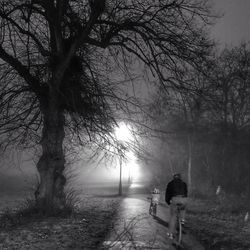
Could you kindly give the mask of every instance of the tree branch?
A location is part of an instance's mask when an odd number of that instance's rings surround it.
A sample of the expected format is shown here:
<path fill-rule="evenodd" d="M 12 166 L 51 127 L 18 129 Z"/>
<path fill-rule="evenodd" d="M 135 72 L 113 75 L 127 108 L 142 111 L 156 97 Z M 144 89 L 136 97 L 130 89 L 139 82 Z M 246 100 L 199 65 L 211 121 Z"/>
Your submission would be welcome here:
<path fill-rule="evenodd" d="M 0 56 L 3 60 L 14 68 L 22 78 L 26 79 L 25 80 L 28 84 L 34 91 L 36 93 L 38 92 L 40 87 L 40 83 L 38 80 L 38 79 L 31 75 L 29 71 L 26 66 L 25 66 L 17 59 L 10 55 L 4 50 L 2 46 L 0 46 Z"/>

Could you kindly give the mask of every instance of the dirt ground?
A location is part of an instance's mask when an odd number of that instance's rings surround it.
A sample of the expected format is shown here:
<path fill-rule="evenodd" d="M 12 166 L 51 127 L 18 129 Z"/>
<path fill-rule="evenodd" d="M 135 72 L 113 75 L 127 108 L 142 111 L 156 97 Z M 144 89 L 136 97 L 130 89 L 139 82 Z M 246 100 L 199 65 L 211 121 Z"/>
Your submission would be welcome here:
<path fill-rule="evenodd" d="M 190 229 L 204 245 L 206 249 L 223 250 L 250 250 L 250 220 L 247 218 L 248 206 L 246 202 L 238 200 L 233 197 L 229 198 L 224 198 L 218 199 L 214 198 L 210 199 L 191 199 L 189 206 L 189 210 L 187 214 L 188 224 Z"/>
<path fill-rule="evenodd" d="M 35 216 L 20 218 L 17 219 L 7 215 L 11 213 L 5 207 L 17 208 L 23 198 L 23 193 L 8 193 L 0 194 L 0 214 L 5 213 L 4 219 L 0 218 L 0 249 L 22 250 L 31 249 L 98 249 L 102 247 L 103 242 L 109 234 L 114 228 L 114 223 L 117 213 L 117 208 L 121 203 L 121 199 L 115 195 L 116 190 L 101 187 L 103 188 L 96 188 L 94 193 L 89 193 L 82 197 L 81 201 L 76 213 L 69 217 L 58 217 L 40 218 Z M 190 201 L 187 215 L 188 229 L 201 243 L 206 249 L 223 250 L 245 250 L 250 249 L 250 222 L 246 215 L 250 207 L 245 201 L 235 200 L 235 197 L 211 199 L 197 198 Z"/>
<path fill-rule="evenodd" d="M 17 221 L 13 221 L 13 218 L 6 218 L 6 209 L 4 219 L 0 220 L 1 224 L 0 231 L 0 249 L 16 249 L 21 250 L 32 249 L 97 249 L 104 239 L 109 230 L 112 228 L 112 220 L 115 215 L 117 206 L 119 203 L 119 198 L 107 198 L 101 197 L 85 196 L 82 200 L 82 205 L 75 214 L 70 217 L 61 217 L 37 218 L 39 217 L 22 218 Z"/>

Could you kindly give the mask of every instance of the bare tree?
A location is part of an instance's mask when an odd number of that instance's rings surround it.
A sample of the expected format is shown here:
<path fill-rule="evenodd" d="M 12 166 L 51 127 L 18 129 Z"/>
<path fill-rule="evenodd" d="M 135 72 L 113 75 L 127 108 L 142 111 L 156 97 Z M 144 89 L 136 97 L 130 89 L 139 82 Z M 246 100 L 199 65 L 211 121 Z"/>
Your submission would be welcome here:
<path fill-rule="evenodd" d="M 175 75 L 181 73 L 187 63 L 193 66 L 198 66 L 207 55 L 210 43 L 206 37 L 204 25 L 208 23 L 210 17 L 209 6 L 204 1 L 188 0 L 131 0 L 127 1 L 83 0 L 16 0 L 12 1 L 2 0 L 0 4 L 0 26 L 1 90 L 0 97 L 1 119 L 0 130 L 7 142 L 39 141 L 42 148 L 42 154 L 37 164 L 37 168 L 40 175 L 40 183 L 36 193 L 36 199 L 39 206 L 47 210 L 63 208 L 65 203 L 64 187 L 66 180 L 63 174 L 65 158 L 63 148 L 63 143 L 66 131 L 77 135 L 84 130 L 89 137 L 98 134 L 103 137 L 111 132 L 115 119 L 114 115 L 117 105 L 121 108 L 127 108 L 131 100 L 116 90 L 122 90 L 116 82 L 119 78 L 118 73 L 124 70 L 129 75 L 136 69 L 146 71 L 150 80 L 160 82 L 164 88 L 175 87 L 181 87 L 180 83 L 176 80 Z"/>
<path fill-rule="evenodd" d="M 223 186 L 230 191 L 240 191 L 249 189 L 247 184 L 248 174 L 247 167 L 249 163 L 248 152 L 249 142 L 249 97 L 250 91 L 249 87 L 250 57 L 250 52 L 247 44 L 244 43 L 239 46 L 231 49 L 224 49 L 216 58 L 210 80 L 210 86 L 209 109 L 207 113 L 207 116 L 213 126 L 215 132 L 218 140 L 214 140 L 217 145 L 216 151 L 220 153 L 217 159 L 218 165 L 214 164 L 217 167 L 214 167 L 213 172 L 217 174 L 216 179 L 222 182 Z"/>
<path fill-rule="evenodd" d="M 249 85 L 250 55 L 247 43 L 231 49 L 226 49 L 212 58 L 212 63 L 208 63 L 202 73 L 196 70 L 187 72 L 182 79 L 184 88 L 180 91 L 169 91 L 168 96 L 161 91 L 155 98 L 154 102 L 151 106 L 151 110 L 154 126 L 158 128 L 162 131 L 160 138 L 163 142 L 155 151 L 154 154 L 162 150 L 165 156 L 159 158 L 165 159 L 167 151 L 173 161 L 175 166 L 181 165 L 178 162 L 185 160 L 184 164 L 185 168 L 180 169 L 184 172 L 188 167 L 188 172 L 187 177 L 189 185 L 199 191 L 212 191 L 220 184 L 224 190 L 231 192 L 249 192 L 249 184 L 248 186 L 249 172 L 248 168 L 249 162 Z M 165 162 L 165 168 L 169 166 Z"/>

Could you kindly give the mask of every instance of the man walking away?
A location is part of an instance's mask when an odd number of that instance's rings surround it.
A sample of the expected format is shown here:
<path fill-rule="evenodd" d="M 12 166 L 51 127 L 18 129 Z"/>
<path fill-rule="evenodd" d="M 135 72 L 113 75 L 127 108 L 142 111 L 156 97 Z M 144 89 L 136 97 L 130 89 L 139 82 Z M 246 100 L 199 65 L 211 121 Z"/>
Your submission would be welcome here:
<path fill-rule="evenodd" d="M 187 195 L 188 195 L 186 183 L 181 179 L 181 174 L 178 173 L 173 175 L 173 180 L 168 183 L 166 190 L 165 196 L 165 200 L 168 205 L 170 205 L 170 216 L 169 231 L 168 235 L 170 239 L 173 239 L 173 236 L 175 232 L 175 228 L 177 215 L 177 204 L 181 204 L 182 206 L 181 213 L 180 211 L 180 216 L 182 224 L 186 223 L 185 222 L 185 210 L 187 202 Z"/>

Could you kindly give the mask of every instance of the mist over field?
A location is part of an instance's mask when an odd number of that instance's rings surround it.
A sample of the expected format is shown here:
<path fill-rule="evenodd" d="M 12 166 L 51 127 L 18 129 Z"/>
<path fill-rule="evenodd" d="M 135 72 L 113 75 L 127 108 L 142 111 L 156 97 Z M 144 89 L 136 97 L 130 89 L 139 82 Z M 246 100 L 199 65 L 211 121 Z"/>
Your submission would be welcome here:
<path fill-rule="evenodd" d="M 4 199 L 10 201 L 19 201 L 27 196 L 33 196 L 39 181 L 39 176 L 36 167 L 36 160 L 33 153 L 26 151 L 22 152 L 18 151 L 10 151 L 1 159 L 0 176 L 0 194 L 5 197 L 1 199 L 1 205 L 5 207 Z M 90 192 L 90 187 L 95 186 L 110 185 L 118 188 L 120 161 L 118 155 L 109 160 L 83 160 L 89 158 L 86 154 L 84 158 L 82 155 L 80 159 L 75 162 L 69 164 L 71 166 L 65 169 L 65 173 L 68 177 L 68 186 L 72 187 L 76 190 L 82 191 L 83 193 Z M 129 175 L 136 182 L 148 182 L 152 177 L 148 170 L 140 166 L 140 162 L 130 157 L 122 162 L 123 171 L 122 180 L 125 185 L 128 181 Z"/>

